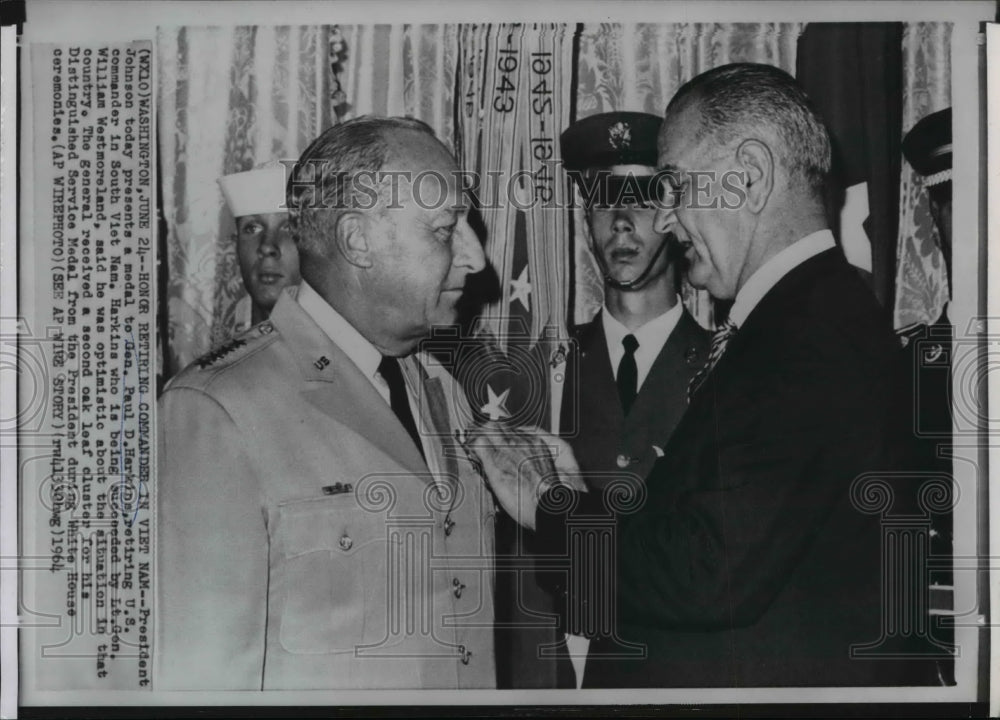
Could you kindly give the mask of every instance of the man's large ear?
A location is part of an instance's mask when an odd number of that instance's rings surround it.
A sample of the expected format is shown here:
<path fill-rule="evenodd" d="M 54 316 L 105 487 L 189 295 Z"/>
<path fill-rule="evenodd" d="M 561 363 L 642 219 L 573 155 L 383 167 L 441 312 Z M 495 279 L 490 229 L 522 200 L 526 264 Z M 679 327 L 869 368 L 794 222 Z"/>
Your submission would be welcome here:
<path fill-rule="evenodd" d="M 737 150 L 736 157 L 746 177 L 745 194 L 745 208 L 755 214 L 760 213 L 766 205 L 770 195 L 773 191 L 775 179 L 775 164 L 774 157 L 769 146 L 760 140 L 749 139 L 742 142 Z"/>
<path fill-rule="evenodd" d="M 339 215 L 335 221 L 334 234 L 337 249 L 347 262 L 359 268 L 370 268 L 372 265 L 371 250 L 367 235 L 368 221 L 363 213 L 356 211 L 346 211 Z"/>

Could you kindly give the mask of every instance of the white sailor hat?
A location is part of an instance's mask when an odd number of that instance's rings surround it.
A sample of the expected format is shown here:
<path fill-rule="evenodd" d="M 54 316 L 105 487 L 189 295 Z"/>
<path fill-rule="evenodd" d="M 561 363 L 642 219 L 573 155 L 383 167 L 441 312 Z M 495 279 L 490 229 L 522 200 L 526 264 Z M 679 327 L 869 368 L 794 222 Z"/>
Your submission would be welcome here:
<path fill-rule="evenodd" d="M 233 216 L 238 217 L 257 214 L 286 213 L 287 209 L 285 194 L 285 167 L 279 163 L 271 163 L 248 171 L 223 176 L 218 181 L 227 204 Z"/>

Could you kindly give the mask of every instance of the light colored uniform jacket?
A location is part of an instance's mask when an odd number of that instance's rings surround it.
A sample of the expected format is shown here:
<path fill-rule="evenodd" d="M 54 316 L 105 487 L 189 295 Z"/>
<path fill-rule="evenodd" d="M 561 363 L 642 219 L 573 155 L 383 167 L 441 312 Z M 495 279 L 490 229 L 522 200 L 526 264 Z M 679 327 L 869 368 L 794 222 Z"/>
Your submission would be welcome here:
<path fill-rule="evenodd" d="M 171 382 L 160 400 L 156 501 L 158 526 L 155 673 L 157 689 L 492 688 L 496 684 L 493 633 L 493 573 L 494 505 L 490 494 L 455 440 L 454 432 L 472 422 L 465 398 L 452 377 L 431 359 L 411 357 L 401 363 L 408 384 L 420 399 L 414 416 L 433 446 L 426 463 L 382 396 L 289 294 L 282 296 L 267 320 L 189 367 Z"/>

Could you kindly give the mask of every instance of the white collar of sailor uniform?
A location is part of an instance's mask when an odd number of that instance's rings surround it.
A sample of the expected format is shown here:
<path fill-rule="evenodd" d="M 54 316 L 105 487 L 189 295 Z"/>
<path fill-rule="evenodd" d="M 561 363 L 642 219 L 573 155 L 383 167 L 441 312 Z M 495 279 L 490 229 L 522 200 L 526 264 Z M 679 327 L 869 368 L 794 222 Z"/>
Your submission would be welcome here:
<path fill-rule="evenodd" d="M 383 355 L 369 341 L 307 283 L 303 279 L 298 290 L 297 301 L 302 308 L 358 368 L 362 373 L 388 402 L 387 389 L 376 375 Z"/>
<path fill-rule="evenodd" d="M 786 247 L 767 261 L 752 275 L 738 292 L 728 318 L 739 328 L 763 298 L 783 277 L 810 258 L 836 246 L 834 236 L 828 228 L 806 236 Z"/>

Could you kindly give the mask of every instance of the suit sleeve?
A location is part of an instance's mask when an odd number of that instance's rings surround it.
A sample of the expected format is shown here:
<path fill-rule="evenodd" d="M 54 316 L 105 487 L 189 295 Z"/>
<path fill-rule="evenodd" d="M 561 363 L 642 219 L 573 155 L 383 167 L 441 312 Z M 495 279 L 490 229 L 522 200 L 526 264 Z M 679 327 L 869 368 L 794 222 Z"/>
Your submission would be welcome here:
<path fill-rule="evenodd" d="M 157 533 L 157 588 L 155 668 L 158 689 L 261 690 L 263 676 L 268 570 L 268 541 L 258 486 L 238 429 L 229 414 L 216 401 L 198 389 L 178 388 L 167 391 L 161 400 L 158 422 Z"/>
<path fill-rule="evenodd" d="M 877 369 L 863 357 L 854 357 L 830 337 L 817 342 L 803 336 L 775 364 L 782 373 L 766 386 L 771 390 L 740 422 L 730 416 L 723 427 L 702 429 L 714 463 L 678 463 L 662 457 L 647 479 L 648 500 L 638 511 L 616 515 L 618 576 L 604 580 L 617 583 L 618 615 L 631 623 L 690 629 L 717 629 L 750 625 L 764 613 L 819 533 L 832 531 L 828 519 L 837 515 L 836 533 L 865 518 L 850 506 L 850 485 L 856 477 L 879 466 L 885 417 Z M 539 510 L 538 537 L 545 546 L 566 553 L 569 514 Z M 578 501 L 575 515 L 608 516 L 608 497 Z M 571 597 L 566 600 L 588 611 L 587 598 Z M 718 413 L 730 412 L 725 399 L 717 397 Z M 580 568 L 589 562 L 578 555 L 570 560 Z M 588 569 L 592 577 L 603 577 L 599 568 Z M 672 484 L 683 489 L 673 492 L 661 492 Z M 539 505 L 559 506 L 556 500 Z"/>

